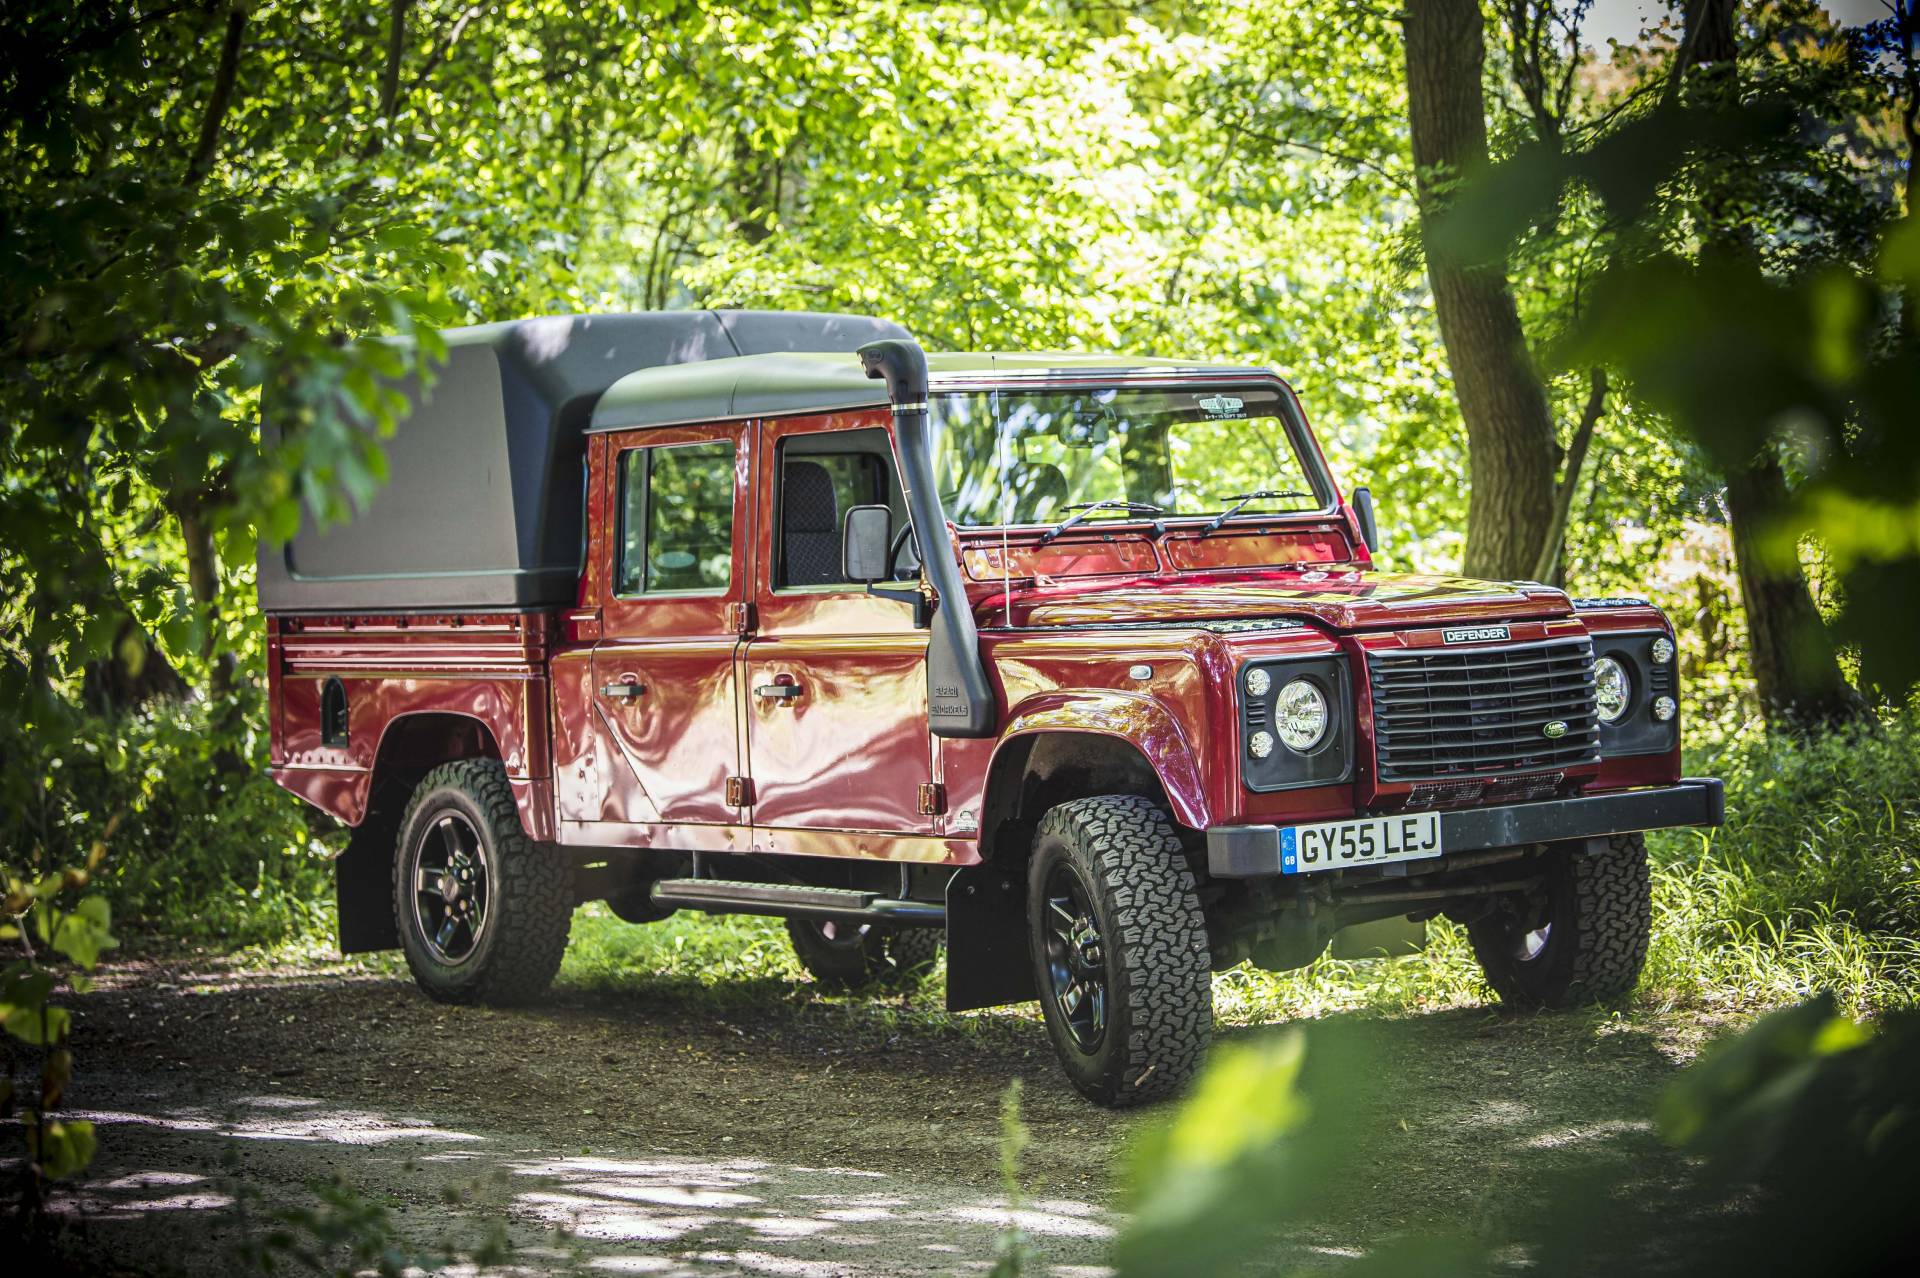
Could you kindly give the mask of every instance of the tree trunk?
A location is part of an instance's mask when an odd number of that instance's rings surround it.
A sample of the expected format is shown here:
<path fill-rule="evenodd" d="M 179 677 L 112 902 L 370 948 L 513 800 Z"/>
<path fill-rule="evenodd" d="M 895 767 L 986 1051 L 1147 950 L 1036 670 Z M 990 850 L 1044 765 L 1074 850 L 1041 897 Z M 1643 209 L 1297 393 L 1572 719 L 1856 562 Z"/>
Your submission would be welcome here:
<path fill-rule="evenodd" d="M 1455 180 L 1486 167 L 1488 150 L 1482 79 L 1484 28 L 1478 0 L 1409 0 L 1405 17 L 1410 125 L 1430 283 L 1439 325 L 1468 437 L 1471 484 L 1464 569 L 1467 575 L 1503 579 L 1528 577 L 1534 570 L 1552 527 L 1558 444 L 1546 390 L 1528 350 L 1511 288 L 1501 266 L 1464 262 L 1431 232 Z"/>
<path fill-rule="evenodd" d="M 1730 468 L 1725 476 L 1729 529 L 1749 636 L 1749 657 L 1760 707 L 1769 724 L 1790 728 L 1834 724 L 1866 714 L 1866 702 L 1841 673 L 1835 648 L 1798 559 L 1776 559 L 1767 543 L 1772 531 L 1788 521 L 1791 499 L 1784 472 L 1771 442 L 1745 465 Z M 1695 77 L 1692 96 L 1731 105 L 1739 101 L 1736 0 L 1687 0 L 1684 40 L 1662 104 L 1679 99 L 1682 82 Z M 1753 253 L 1750 227 L 1742 210 L 1729 207 L 1711 186 L 1702 193 L 1704 251 L 1740 256 Z"/>
<path fill-rule="evenodd" d="M 1862 699 L 1840 671 L 1834 646 L 1798 562 L 1783 566 L 1772 559 L 1760 538 L 1787 517 L 1790 497 L 1782 467 L 1769 448 L 1750 465 L 1727 473 L 1726 496 L 1734 557 L 1749 633 L 1750 662 L 1762 711 L 1771 723 L 1801 727 L 1836 724 L 1859 716 L 1865 708 Z"/>
<path fill-rule="evenodd" d="M 176 513 L 185 547 L 190 592 L 196 605 L 203 628 L 199 654 L 208 664 L 209 694 L 217 701 L 224 700 L 232 690 L 236 660 L 231 652 L 217 652 L 221 587 L 218 556 L 211 529 L 197 507 L 183 507 Z"/>

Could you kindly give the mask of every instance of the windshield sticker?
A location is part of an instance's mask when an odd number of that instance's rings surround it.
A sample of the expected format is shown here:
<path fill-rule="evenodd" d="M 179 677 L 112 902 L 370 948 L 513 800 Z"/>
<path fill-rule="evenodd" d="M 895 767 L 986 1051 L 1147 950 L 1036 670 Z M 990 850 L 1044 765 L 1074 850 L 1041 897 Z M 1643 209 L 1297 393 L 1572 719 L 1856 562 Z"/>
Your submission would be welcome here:
<path fill-rule="evenodd" d="M 1239 417 L 1244 409 L 1245 401 L 1241 398 L 1223 395 L 1215 395 L 1197 399 L 1198 406 L 1204 410 L 1210 418 L 1218 419 Z"/>

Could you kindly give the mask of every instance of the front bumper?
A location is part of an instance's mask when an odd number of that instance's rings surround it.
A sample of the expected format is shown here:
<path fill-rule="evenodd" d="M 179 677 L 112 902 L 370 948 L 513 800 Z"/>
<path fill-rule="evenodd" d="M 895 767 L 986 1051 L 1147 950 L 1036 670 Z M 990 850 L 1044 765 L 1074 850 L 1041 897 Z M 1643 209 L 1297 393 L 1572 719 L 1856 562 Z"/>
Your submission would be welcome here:
<path fill-rule="evenodd" d="M 1445 869 L 1445 855 L 1664 828 L 1718 826 L 1724 821 L 1723 782 L 1713 778 L 1689 778 L 1672 786 L 1494 807 L 1460 809 L 1440 813 L 1443 855 L 1437 868 Z M 1213 877 L 1245 878 L 1281 875 L 1281 827 L 1273 825 L 1214 826 L 1207 831 L 1208 865 Z"/>

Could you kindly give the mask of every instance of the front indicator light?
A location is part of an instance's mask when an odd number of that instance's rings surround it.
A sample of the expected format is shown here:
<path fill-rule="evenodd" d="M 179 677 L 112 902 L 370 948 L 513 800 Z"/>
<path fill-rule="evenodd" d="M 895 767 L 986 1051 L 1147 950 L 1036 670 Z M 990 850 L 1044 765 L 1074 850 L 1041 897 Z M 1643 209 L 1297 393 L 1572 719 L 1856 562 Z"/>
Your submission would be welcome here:
<path fill-rule="evenodd" d="M 1273 750 L 1275 742 L 1272 734 L 1263 730 L 1254 732 L 1249 739 L 1248 746 L 1251 753 L 1255 758 L 1264 759 L 1270 756 Z"/>
<path fill-rule="evenodd" d="M 1316 747 L 1325 738 L 1329 722 L 1327 699 L 1317 684 L 1307 679 L 1295 679 L 1284 686 L 1276 699 L 1275 708 L 1276 724 L 1281 741 L 1296 753 L 1304 753 Z"/>
<path fill-rule="evenodd" d="M 1595 661 L 1594 670 L 1597 712 L 1603 721 L 1610 724 L 1617 723 L 1625 714 L 1631 698 L 1631 685 L 1626 670 L 1618 660 L 1610 656 L 1602 656 Z"/>
<path fill-rule="evenodd" d="M 1675 653 L 1675 646 L 1672 641 L 1664 636 L 1655 639 L 1651 646 L 1651 654 L 1653 661 L 1657 664 L 1663 665 L 1671 661 Z"/>
<path fill-rule="evenodd" d="M 1653 715 L 1658 720 L 1664 722 L 1672 720 L 1677 713 L 1677 703 L 1674 698 L 1667 696 L 1662 696 L 1655 699 L 1652 708 Z"/>
<path fill-rule="evenodd" d="M 1248 673 L 1245 681 L 1247 692 L 1254 697 L 1262 697 L 1270 690 L 1271 680 L 1267 670 L 1256 668 Z"/>

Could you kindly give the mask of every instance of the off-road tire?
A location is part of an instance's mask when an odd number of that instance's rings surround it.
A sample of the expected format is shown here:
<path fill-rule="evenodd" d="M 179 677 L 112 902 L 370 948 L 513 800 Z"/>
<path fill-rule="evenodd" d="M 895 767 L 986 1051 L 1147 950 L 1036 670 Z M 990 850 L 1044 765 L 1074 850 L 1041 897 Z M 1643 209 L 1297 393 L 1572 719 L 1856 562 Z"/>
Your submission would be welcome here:
<path fill-rule="evenodd" d="M 1169 817 L 1157 804 L 1137 796 L 1102 796 L 1070 801 L 1048 810 L 1037 828 L 1029 872 L 1028 912 L 1030 953 L 1049 1033 L 1066 1074 L 1079 1092 L 1101 1105 L 1118 1108 L 1152 1101 L 1181 1091 L 1202 1065 L 1212 1034 L 1211 962 L 1206 925 L 1191 867 Z M 1106 997 L 1105 1030 L 1098 1044 L 1089 1052 L 1078 1043 L 1053 991 L 1047 954 L 1048 885 L 1055 866 L 1063 863 L 1079 878 L 1100 933 Z"/>
<path fill-rule="evenodd" d="M 554 845 L 535 842 L 525 834 L 503 766 L 495 760 L 469 759 L 441 765 L 420 781 L 403 815 L 394 861 L 393 898 L 396 924 L 408 965 L 421 989 L 435 1000 L 449 1003 L 524 1004 L 545 993 L 559 967 L 568 941 L 574 902 L 573 868 L 565 853 Z M 489 881 L 488 919 L 470 955 L 456 965 L 442 962 L 432 953 L 415 920 L 409 877 L 410 854 L 429 826 L 450 808 L 464 815 L 479 837 L 479 850 Z"/>
<path fill-rule="evenodd" d="M 850 991 L 880 985 L 927 966 L 937 955 L 942 933 L 932 928 L 884 928 L 870 925 L 855 942 L 831 943 L 822 934 L 818 920 L 789 919 L 785 925 L 797 957 L 819 987 L 835 992 Z M 842 922 L 841 927 L 858 926 Z"/>
<path fill-rule="evenodd" d="M 1643 834 L 1614 835 L 1591 849 L 1578 842 L 1548 849 L 1545 900 L 1490 915 L 1469 925 L 1469 937 L 1488 981 L 1504 1004 L 1524 1008 L 1567 1008 L 1624 999 L 1635 988 L 1647 955 L 1652 919 L 1650 874 Z M 1543 948 L 1532 959 L 1522 956 L 1522 938 L 1544 923 L 1550 925 Z"/>

